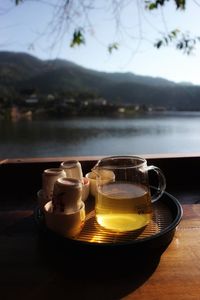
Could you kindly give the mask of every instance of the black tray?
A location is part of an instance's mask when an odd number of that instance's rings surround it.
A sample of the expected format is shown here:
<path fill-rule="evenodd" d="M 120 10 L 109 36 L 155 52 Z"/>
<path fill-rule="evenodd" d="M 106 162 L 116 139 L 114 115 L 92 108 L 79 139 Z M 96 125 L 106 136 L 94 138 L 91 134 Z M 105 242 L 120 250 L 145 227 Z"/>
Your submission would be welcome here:
<path fill-rule="evenodd" d="M 123 234 L 113 233 L 107 231 L 103 229 L 96 223 L 93 209 L 94 205 L 94 199 L 88 199 L 86 202 L 86 209 L 88 207 L 92 208 L 86 215 L 86 222 L 80 234 L 76 238 L 70 239 L 60 236 L 48 229 L 45 224 L 43 213 L 37 208 L 35 212 L 35 219 L 40 229 L 43 240 L 47 240 L 51 242 L 51 249 L 53 245 L 67 247 L 68 252 L 71 248 L 74 251 L 85 253 L 87 249 L 87 253 L 95 253 L 104 251 L 113 253 L 113 251 L 127 251 L 127 249 L 133 251 L 153 250 L 160 248 L 165 248 L 170 243 L 173 238 L 176 228 L 180 221 L 183 213 L 182 208 L 179 202 L 175 197 L 165 191 L 161 198 L 153 204 L 153 219 L 142 232 L 135 232 Z"/>

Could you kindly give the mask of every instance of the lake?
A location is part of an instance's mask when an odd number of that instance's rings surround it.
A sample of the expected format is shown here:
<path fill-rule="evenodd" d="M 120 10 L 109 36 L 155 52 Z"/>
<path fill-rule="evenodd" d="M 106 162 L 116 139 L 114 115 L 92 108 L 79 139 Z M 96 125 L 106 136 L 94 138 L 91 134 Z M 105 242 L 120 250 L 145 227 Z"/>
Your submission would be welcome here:
<path fill-rule="evenodd" d="M 130 118 L 76 118 L 65 120 L 33 120 L 35 121 L 22 120 L 15 122 L 0 120 L 0 158 L 12 158 L 45 157 L 91 155 L 107 155 L 134 154 L 138 155 L 143 154 L 174 153 L 200 152 L 200 112 L 196 113 L 162 113 L 147 114 Z"/>

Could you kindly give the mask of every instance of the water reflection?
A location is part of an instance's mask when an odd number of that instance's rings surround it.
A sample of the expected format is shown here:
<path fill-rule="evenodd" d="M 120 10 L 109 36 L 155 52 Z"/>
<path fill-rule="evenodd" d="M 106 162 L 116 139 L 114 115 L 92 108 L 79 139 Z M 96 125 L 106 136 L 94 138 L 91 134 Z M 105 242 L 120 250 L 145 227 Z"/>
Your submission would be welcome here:
<path fill-rule="evenodd" d="M 105 155 L 128 154 L 165 153 L 199 151 L 200 147 L 200 137 L 199 133 L 200 125 L 200 114 L 180 114 L 156 115 L 150 115 L 142 116 L 132 119 L 120 119 L 96 118 L 82 119 L 37 121 L 23 120 L 16 122 L 0 121 L 0 135 L 1 139 L 0 148 L 0 158 L 30 157 L 58 156 L 73 155 Z"/>

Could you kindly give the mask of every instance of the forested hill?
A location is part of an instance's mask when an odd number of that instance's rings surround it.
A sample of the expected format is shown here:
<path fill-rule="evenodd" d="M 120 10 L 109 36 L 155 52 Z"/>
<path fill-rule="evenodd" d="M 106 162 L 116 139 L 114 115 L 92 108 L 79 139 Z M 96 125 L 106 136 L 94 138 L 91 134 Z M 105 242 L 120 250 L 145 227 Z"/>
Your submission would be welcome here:
<path fill-rule="evenodd" d="M 25 90 L 33 90 L 42 95 L 62 92 L 63 93 L 74 92 L 93 93 L 98 97 L 102 97 L 109 101 L 121 103 L 128 103 L 152 106 L 163 106 L 169 109 L 196 110 L 200 110 L 200 86 L 196 86 L 191 84 L 179 84 L 160 78 L 141 76 L 131 73 L 109 73 L 96 71 L 84 68 L 66 60 L 57 59 L 53 60 L 41 60 L 33 56 L 24 53 L 4 52 L 0 52 L 0 98 L 4 95 L 10 96 L 18 95 Z"/>

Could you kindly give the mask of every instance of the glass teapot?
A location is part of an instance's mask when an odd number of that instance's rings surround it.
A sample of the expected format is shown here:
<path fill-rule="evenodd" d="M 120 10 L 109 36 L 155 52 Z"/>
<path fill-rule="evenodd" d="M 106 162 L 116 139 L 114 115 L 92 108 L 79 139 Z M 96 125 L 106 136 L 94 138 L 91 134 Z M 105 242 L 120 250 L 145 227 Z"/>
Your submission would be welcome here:
<path fill-rule="evenodd" d="M 92 170 L 96 176 L 95 212 L 97 223 L 104 228 L 116 232 L 123 232 L 143 229 L 151 221 L 153 212 L 152 203 L 158 200 L 162 195 L 166 187 L 166 181 L 163 173 L 157 166 L 147 166 L 147 162 L 144 158 L 136 156 L 113 156 L 109 157 L 106 157 L 98 161 Z M 151 169 L 156 173 L 158 180 L 158 186 L 153 189 L 153 194 L 151 194 L 148 174 Z"/>

